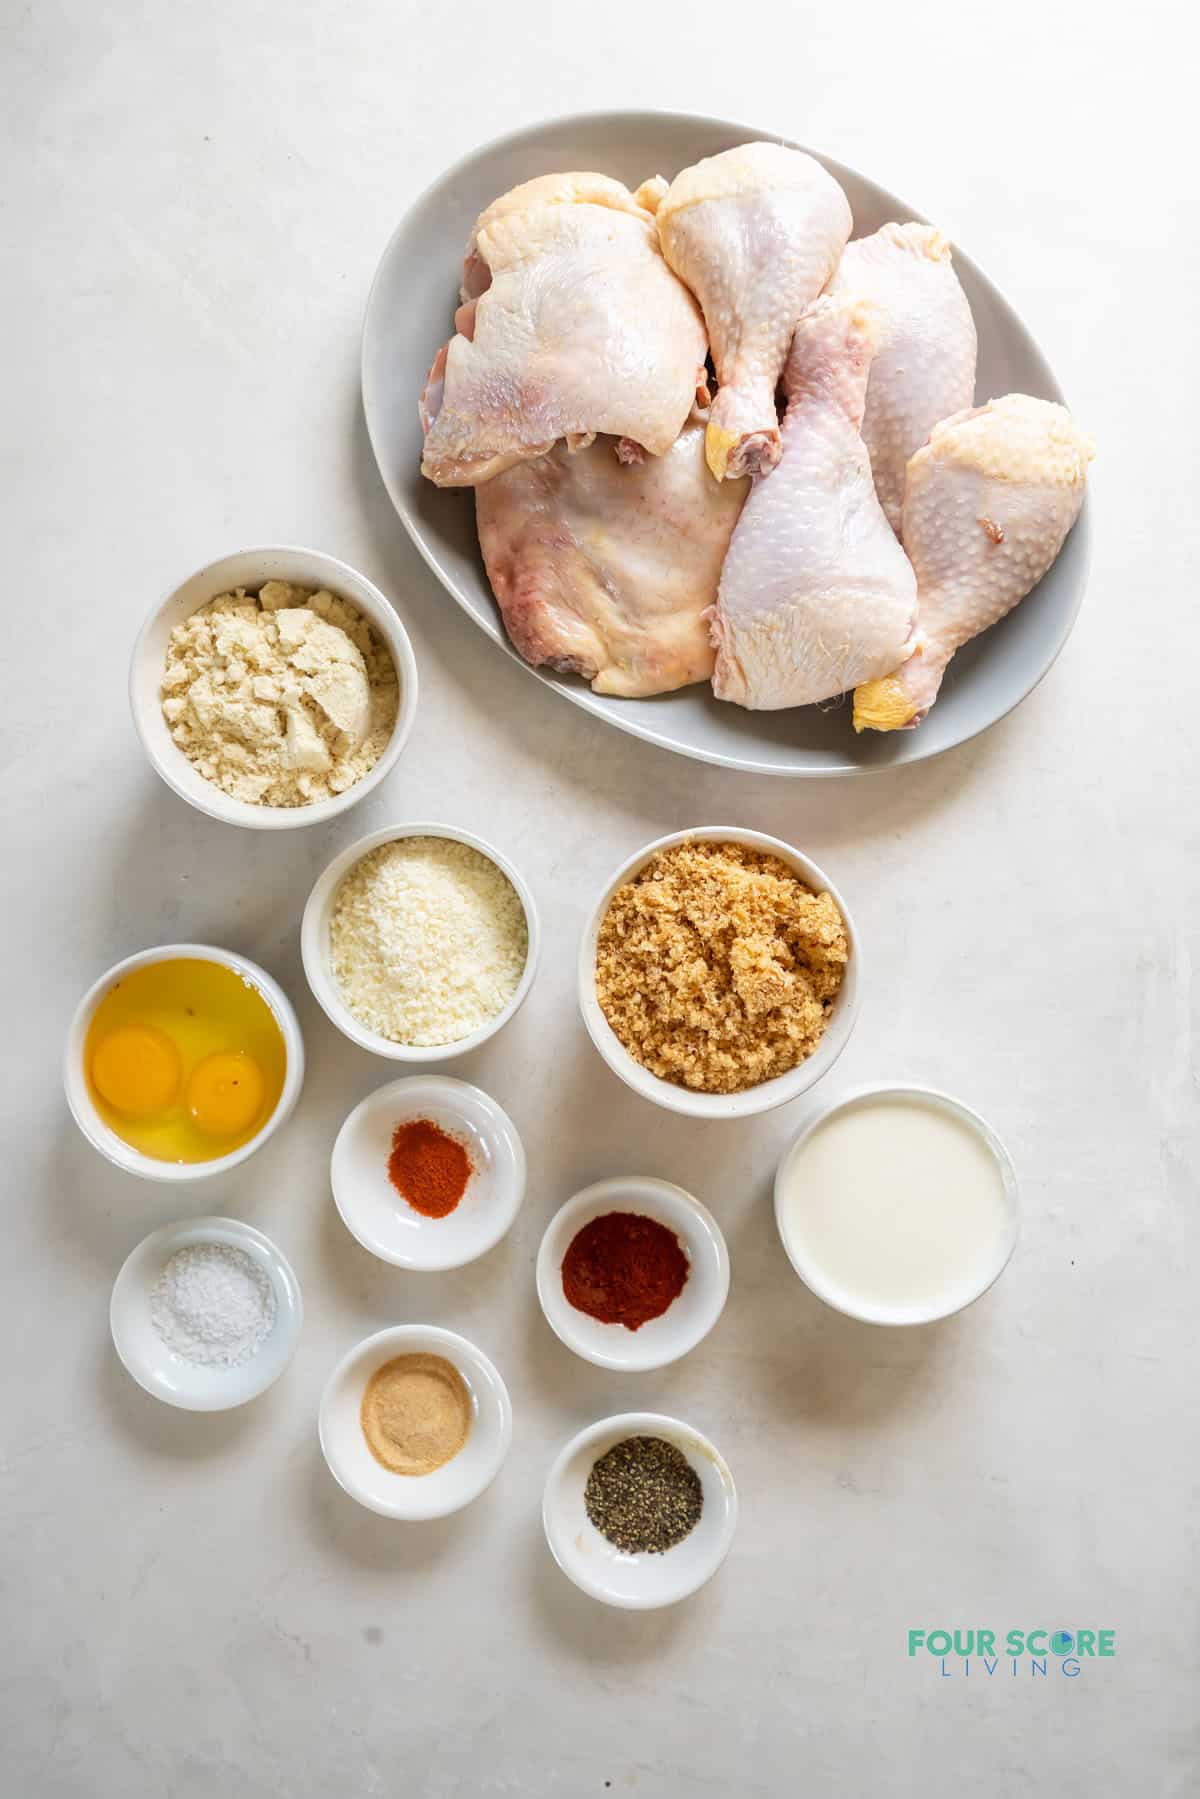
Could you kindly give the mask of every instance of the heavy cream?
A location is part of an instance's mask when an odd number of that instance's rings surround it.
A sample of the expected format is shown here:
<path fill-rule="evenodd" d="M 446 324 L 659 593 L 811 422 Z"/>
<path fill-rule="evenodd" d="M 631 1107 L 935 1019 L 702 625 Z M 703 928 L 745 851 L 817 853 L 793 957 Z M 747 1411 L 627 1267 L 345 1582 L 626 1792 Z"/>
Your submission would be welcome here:
<path fill-rule="evenodd" d="M 780 1170 L 777 1205 L 780 1230 L 791 1257 L 810 1286 L 834 1306 L 875 1322 L 901 1324 L 947 1315 L 977 1297 L 1005 1265 L 1016 1235 L 1015 1197 L 1008 1193 L 1001 1160 L 969 1116 L 932 1098 L 902 1091 L 866 1096 L 832 1113 L 796 1146 Z"/>

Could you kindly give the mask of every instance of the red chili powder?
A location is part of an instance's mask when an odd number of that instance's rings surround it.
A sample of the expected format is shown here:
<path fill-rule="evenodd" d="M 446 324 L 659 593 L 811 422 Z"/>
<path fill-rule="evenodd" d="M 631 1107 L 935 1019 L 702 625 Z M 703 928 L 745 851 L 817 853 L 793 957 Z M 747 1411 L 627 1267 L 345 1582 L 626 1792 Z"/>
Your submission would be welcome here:
<path fill-rule="evenodd" d="M 665 1312 L 684 1287 L 689 1271 L 688 1259 L 676 1235 L 656 1220 L 639 1214 L 616 1212 L 596 1217 L 575 1235 L 561 1263 L 564 1295 L 571 1305 L 605 1323 L 618 1323 L 633 1331 Z"/>
<path fill-rule="evenodd" d="M 445 1132 L 432 1119 L 422 1118 L 400 1123 L 395 1128 L 388 1164 L 388 1174 L 392 1184 L 413 1209 L 426 1217 L 441 1218 L 453 1211 L 461 1199 L 474 1169 L 468 1150 L 458 1139 Z"/>

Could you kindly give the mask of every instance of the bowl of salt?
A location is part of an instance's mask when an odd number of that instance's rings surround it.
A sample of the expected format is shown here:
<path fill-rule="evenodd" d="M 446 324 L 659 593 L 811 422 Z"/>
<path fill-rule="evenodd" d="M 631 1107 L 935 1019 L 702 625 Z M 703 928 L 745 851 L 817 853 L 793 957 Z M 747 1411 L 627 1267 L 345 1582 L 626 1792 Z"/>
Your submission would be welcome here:
<path fill-rule="evenodd" d="M 293 1357 L 302 1321 L 302 1300 L 297 1278 L 282 1252 L 262 1233 L 239 1220 L 210 1216 L 167 1225 L 145 1237 L 127 1258 L 114 1285 L 110 1307 L 111 1334 L 119 1358 L 133 1379 L 156 1399 L 193 1412 L 227 1410 L 249 1402 L 275 1383 Z"/>

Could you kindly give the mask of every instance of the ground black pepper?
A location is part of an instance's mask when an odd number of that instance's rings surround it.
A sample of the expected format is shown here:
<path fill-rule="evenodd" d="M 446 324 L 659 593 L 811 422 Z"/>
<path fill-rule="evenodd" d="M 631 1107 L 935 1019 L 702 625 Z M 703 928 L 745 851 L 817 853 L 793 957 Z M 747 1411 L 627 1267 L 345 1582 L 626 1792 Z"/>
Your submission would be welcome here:
<path fill-rule="evenodd" d="M 639 1436 L 621 1440 L 594 1463 L 585 1486 L 585 1508 L 590 1521 L 615 1547 L 630 1553 L 663 1553 L 689 1535 L 702 1514 L 703 1496 L 699 1476 L 678 1447 L 660 1437 Z"/>

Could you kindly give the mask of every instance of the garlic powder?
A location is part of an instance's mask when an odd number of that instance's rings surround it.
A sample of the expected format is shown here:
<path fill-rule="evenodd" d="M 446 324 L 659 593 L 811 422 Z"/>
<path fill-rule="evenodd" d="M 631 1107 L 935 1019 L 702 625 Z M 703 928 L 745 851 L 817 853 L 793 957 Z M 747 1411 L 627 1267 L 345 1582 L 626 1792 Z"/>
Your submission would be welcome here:
<path fill-rule="evenodd" d="M 454 1043 L 482 1028 L 510 1002 L 521 980 L 528 953 L 528 930 L 522 901 L 503 871 L 488 857 L 460 841 L 431 837 L 398 838 L 366 854 L 348 872 L 335 894 L 330 923 L 330 966 L 347 1007 L 364 1026 L 389 1040 L 416 1048 Z"/>
<path fill-rule="evenodd" d="M 331 797 L 353 785 L 374 767 L 392 735 L 398 710 L 398 678 L 386 646 L 355 606 L 331 593 L 270 580 L 255 596 L 240 588 L 200 607 L 171 632 L 161 688 L 162 710 L 174 740 L 200 773 L 232 798 L 258 804 L 295 807 Z"/>

